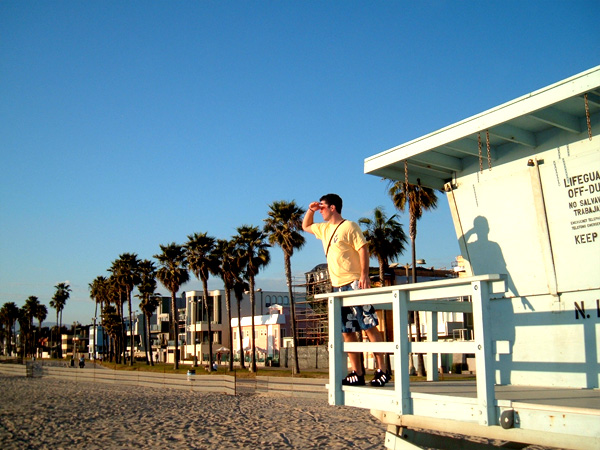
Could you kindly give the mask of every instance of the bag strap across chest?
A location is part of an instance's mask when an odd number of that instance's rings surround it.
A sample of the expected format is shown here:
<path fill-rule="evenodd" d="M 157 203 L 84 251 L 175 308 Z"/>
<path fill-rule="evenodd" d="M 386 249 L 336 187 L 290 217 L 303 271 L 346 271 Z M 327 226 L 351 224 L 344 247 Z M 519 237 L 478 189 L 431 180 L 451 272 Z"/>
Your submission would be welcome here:
<path fill-rule="evenodd" d="M 328 245 L 326 251 L 326 258 L 333 238 L 337 230 L 340 226 L 342 224 L 346 221 L 343 218 L 342 222 L 339 223 L 334 230 L 331 236 L 330 237 Z"/>

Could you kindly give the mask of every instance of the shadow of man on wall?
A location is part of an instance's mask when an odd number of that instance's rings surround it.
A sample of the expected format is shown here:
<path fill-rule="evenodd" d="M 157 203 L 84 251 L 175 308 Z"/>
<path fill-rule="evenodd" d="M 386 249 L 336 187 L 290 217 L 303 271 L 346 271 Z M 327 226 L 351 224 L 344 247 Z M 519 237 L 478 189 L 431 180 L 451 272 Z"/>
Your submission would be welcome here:
<path fill-rule="evenodd" d="M 516 294 L 516 289 L 508 271 L 500 245 L 496 242 L 489 240 L 490 227 L 487 218 L 478 215 L 473 222 L 473 227 L 464 234 L 464 239 L 467 249 L 469 261 L 473 275 L 494 274 L 506 275 L 507 287 L 508 291 Z M 502 314 L 501 327 L 499 325 L 494 331 L 494 341 L 504 341 L 505 345 L 498 345 L 497 350 L 499 354 L 496 360 L 496 369 L 500 371 L 500 384 L 510 384 L 510 375 L 512 364 L 512 347 L 515 339 L 514 310 L 511 298 L 509 298 L 495 301 L 509 302 L 504 304 L 501 310 Z M 476 240 L 469 242 L 475 234 Z M 490 304 L 490 314 L 494 308 Z"/>

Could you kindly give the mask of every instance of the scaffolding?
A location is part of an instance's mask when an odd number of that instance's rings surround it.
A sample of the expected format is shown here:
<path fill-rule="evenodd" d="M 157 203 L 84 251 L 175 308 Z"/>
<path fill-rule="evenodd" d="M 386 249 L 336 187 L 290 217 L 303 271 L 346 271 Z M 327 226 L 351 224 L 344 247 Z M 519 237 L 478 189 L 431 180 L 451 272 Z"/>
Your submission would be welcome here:
<path fill-rule="evenodd" d="M 305 295 L 293 295 L 296 299 L 296 321 L 298 333 L 298 341 L 300 346 L 317 345 L 325 345 L 328 341 L 328 310 L 327 299 L 314 297 L 319 295 L 333 292 L 327 264 L 319 264 L 304 275 L 304 279 L 295 276 L 292 282 L 294 291 L 304 291 Z M 421 281 L 452 277 L 456 275 L 451 271 L 440 269 L 417 267 L 417 278 Z M 406 284 L 402 277 L 405 271 L 404 266 L 391 268 L 390 272 L 386 274 L 387 283 L 396 284 Z M 370 272 L 372 287 L 380 286 L 378 269 L 371 267 Z"/>
<path fill-rule="evenodd" d="M 296 319 L 298 334 L 298 345 L 302 346 L 315 345 L 325 345 L 328 341 L 328 308 L 327 299 L 314 299 L 315 295 L 333 292 L 326 264 L 321 264 L 305 274 L 304 280 L 296 276 L 293 280 L 293 285 L 295 289 L 301 289 L 305 292 L 305 296 L 303 300 L 296 303 Z"/>

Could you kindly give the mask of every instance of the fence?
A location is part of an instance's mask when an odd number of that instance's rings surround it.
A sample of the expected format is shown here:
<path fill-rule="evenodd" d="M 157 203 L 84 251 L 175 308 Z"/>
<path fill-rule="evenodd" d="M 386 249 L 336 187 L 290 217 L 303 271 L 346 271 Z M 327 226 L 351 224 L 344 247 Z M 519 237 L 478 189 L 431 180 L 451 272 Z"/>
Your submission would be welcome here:
<path fill-rule="evenodd" d="M 235 395 L 241 392 L 255 392 L 297 397 L 320 398 L 327 399 L 326 380 L 320 379 L 277 377 L 238 378 L 228 375 L 190 375 L 137 371 L 127 371 L 93 367 L 81 369 L 70 367 L 62 367 L 46 366 L 40 361 L 27 361 L 26 364 L 0 364 L 0 374 L 12 376 L 51 378 L 67 380 L 75 382 L 93 382 L 155 388 L 176 389 L 197 392 L 209 392 Z"/>

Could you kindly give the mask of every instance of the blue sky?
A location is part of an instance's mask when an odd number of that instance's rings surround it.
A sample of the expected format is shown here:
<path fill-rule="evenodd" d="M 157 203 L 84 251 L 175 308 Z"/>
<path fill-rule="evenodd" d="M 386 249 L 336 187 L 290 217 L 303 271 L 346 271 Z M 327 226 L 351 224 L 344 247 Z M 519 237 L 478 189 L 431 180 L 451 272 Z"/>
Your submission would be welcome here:
<path fill-rule="evenodd" d="M 262 225 L 271 201 L 295 200 L 304 207 L 325 193 L 336 192 L 345 199 L 344 217 L 355 220 L 370 215 L 374 207 L 383 205 L 390 216 L 395 212 L 382 180 L 362 173 L 365 158 L 598 65 L 600 1 L 410 1 L 178 1 L 28 2 L 3 0 L 0 9 L 0 305 L 12 300 L 20 306 L 32 294 L 48 305 L 57 283 L 67 281 L 74 290 L 63 314 L 65 323 L 89 323 L 94 311 L 87 284 L 107 270 L 120 253 L 132 252 L 149 259 L 159 252 L 159 244 L 184 243 L 188 234 L 205 231 L 218 238 L 230 238 L 242 224 Z M 417 255 L 436 267 L 449 267 L 459 250 L 446 202 L 442 196 L 439 208 L 419 221 Z M 299 276 L 324 260 L 321 242 L 307 235 L 307 245 L 291 259 L 293 272 Z M 271 265 L 258 276 L 257 288 L 285 289 L 282 251 L 273 247 Z M 210 278 L 209 289 L 221 288 L 220 279 Z M 201 285 L 195 280 L 182 289 L 198 289 Z M 399 218 L 408 231 L 407 213 Z M 409 250 L 398 261 L 410 261 Z"/>

